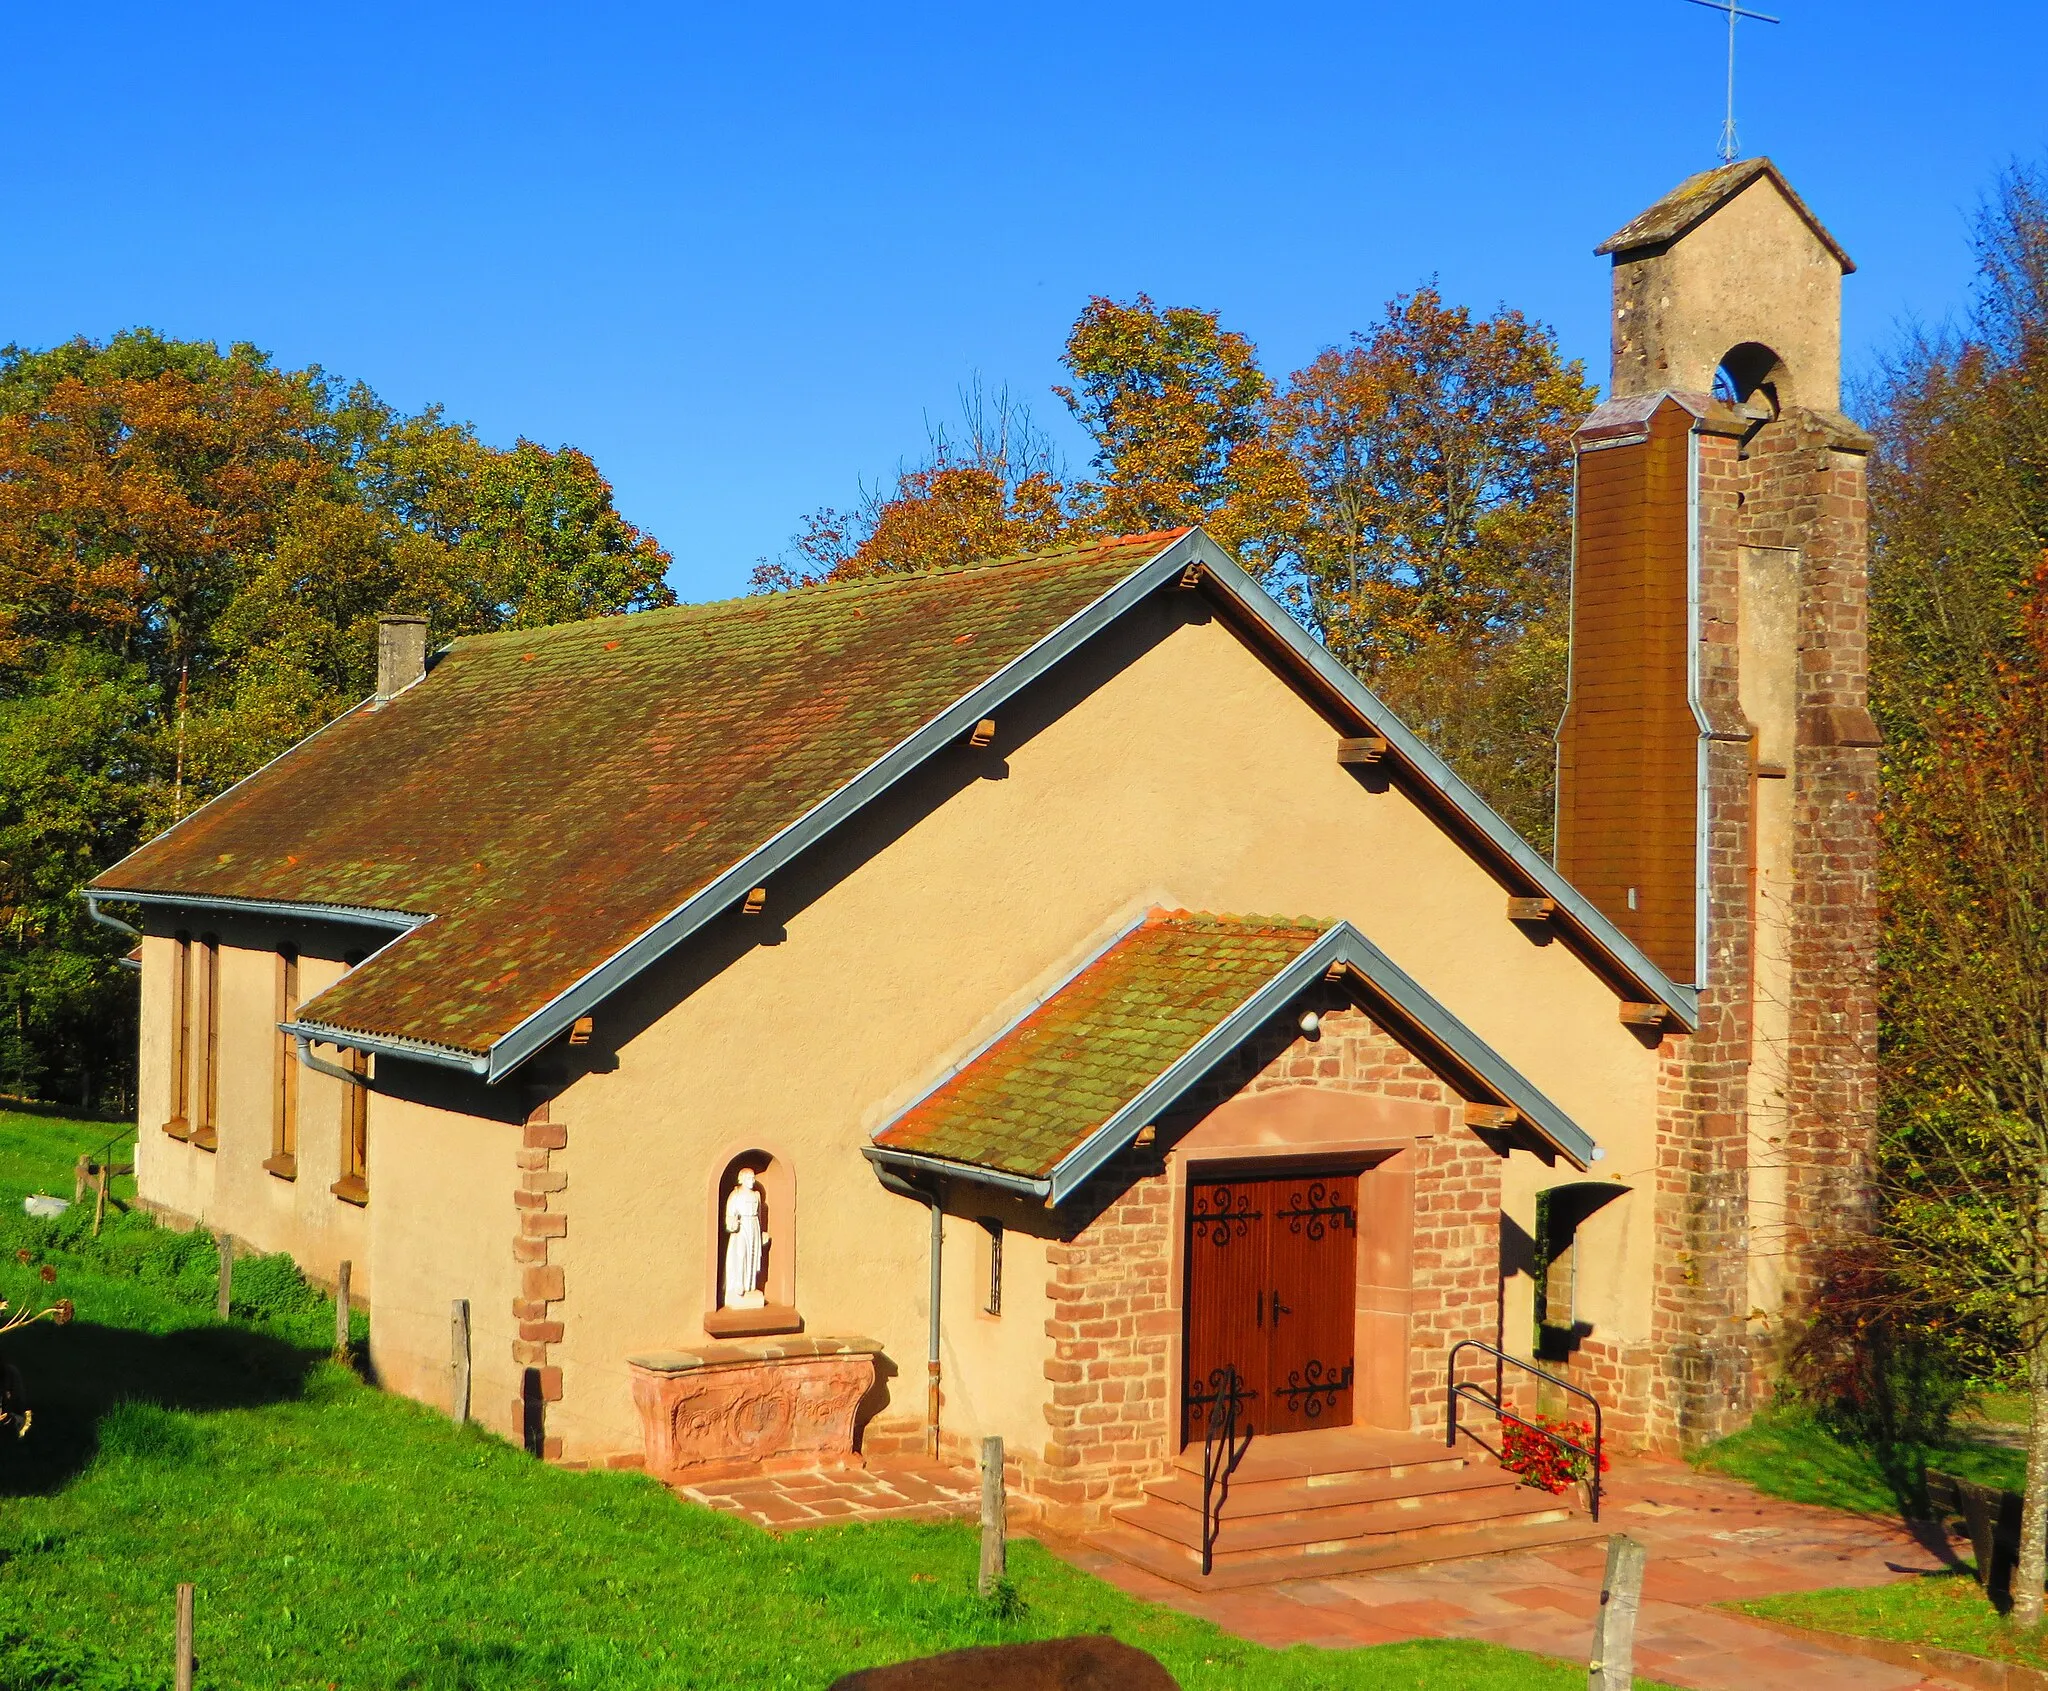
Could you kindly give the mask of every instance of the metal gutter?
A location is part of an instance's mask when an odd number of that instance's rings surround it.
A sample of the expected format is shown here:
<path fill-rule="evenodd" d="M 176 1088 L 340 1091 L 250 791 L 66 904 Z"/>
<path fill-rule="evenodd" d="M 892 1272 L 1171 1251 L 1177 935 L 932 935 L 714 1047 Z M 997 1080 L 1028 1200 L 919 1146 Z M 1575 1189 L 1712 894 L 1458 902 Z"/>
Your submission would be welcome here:
<path fill-rule="evenodd" d="M 218 895 L 159 893 L 88 887 L 79 890 L 96 920 L 112 921 L 98 913 L 97 902 L 127 903 L 150 907 L 190 909 L 282 920 L 320 920 L 388 929 L 400 934 L 428 924 L 433 917 L 366 907 L 249 899 Z"/>
<path fill-rule="evenodd" d="M 1561 1155 L 1583 1172 L 1605 1154 L 1579 1125 L 1348 921 L 1339 923 L 1250 997 L 1062 1159 L 1047 1177 L 1036 1178 L 923 1154 L 870 1145 L 862 1153 L 878 1166 L 969 1181 L 1043 1199 L 1051 1206 L 1064 1201 L 1233 1052 L 1284 1011 L 1336 965 L 1355 971 L 1382 1001 L 1410 1023 L 1497 1102 L 1511 1107 Z"/>
<path fill-rule="evenodd" d="M 1707 978 L 1710 881 L 1711 808 L 1708 802 L 1713 728 L 1705 708 L 1701 672 L 1703 620 L 1700 542 L 1700 472 L 1699 423 L 1697 418 L 1687 433 L 1687 549 L 1686 572 L 1688 629 L 1687 658 L 1688 704 L 1696 724 L 1694 906 L 1695 989 L 1705 984 Z"/>
<path fill-rule="evenodd" d="M 1216 543 L 1199 529 L 1183 536 L 849 782 L 493 1044 L 486 1079 L 497 1082 L 609 996 L 879 795 L 1155 591 L 1196 562 L 1345 704 L 1385 737 L 1399 758 L 1442 795 L 1493 848 L 1559 906 L 1560 912 L 1613 968 L 1666 1007 L 1689 1032 L 1698 1026 L 1697 994 L 1672 982 L 1628 938 L 1524 841 Z"/>
<path fill-rule="evenodd" d="M 495 1083 L 643 970 L 759 885 L 945 746 L 965 737 L 975 725 L 1193 562 L 1217 550 L 1197 530 L 1171 543 L 1100 598 L 1079 611 L 996 674 L 883 755 L 842 788 L 774 836 L 625 947 L 525 1019 L 492 1046 L 486 1078 Z"/>
<path fill-rule="evenodd" d="M 495 1084 L 639 974 L 921 765 L 1194 563 L 1352 712 L 1387 739 L 1394 755 L 1450 804 L 1476 833 L 1532 885 L 1556 901 L 1559 913 L 1603 959 L 1649 997 L 1661 1002 L 1688 1031 L 1697 1027 L 1697 995 L 1669 980 L 1631 941 L 1547 863 L 1217 544 L 1199 529 L 1176 540 L 991 677 L 547 1003 L 530 1013 L 480 1057 L 396 1036 L 370 1036 L 305 1024 L 321 1040 L 467 1070 Z M 136 892 L 95 885 L 89 892 L 110 901 L 204 909 L 294 920 L 331 920 L 410 931 L 433 918 L 367 908 Z"/>
<path fill-rule="evenodd" d="M 1224 1059 L 1339 962 L 1359 972 L 1375 990 L 1504 1103 L 1517 1109 L 1562 1155 L 1583 1171 L 1602 1156 L 1597 1142 L 1348 921 L 1340 923 L 1216 1027 L 1210 1034 L 1117 1112 L 1055 1167 L 1051 1175 L 1051 1201 L 1061 1202 Z"/>
<path fill-rule="evenodd" d="M 368 1034 L 312 1022 L 286 1021 L 278 1024 L 280 1030 L 294 1038 L 343 1046 L 371 1054 L 431 1063 L 480 1076 L 487 1074 L 488 1057 L 405 1037 Z"/>
<path fill-rule="evenodd" d="M 862 1148 L 862 1154 L 880 1169 L 906 1172 L 927 1177 L 960 1179 L 1043 1200 L 1052 1192 L 1052 1182 L 1048 1179 L 1023 1176 L 944 1158 L 870 1145 Z"/>

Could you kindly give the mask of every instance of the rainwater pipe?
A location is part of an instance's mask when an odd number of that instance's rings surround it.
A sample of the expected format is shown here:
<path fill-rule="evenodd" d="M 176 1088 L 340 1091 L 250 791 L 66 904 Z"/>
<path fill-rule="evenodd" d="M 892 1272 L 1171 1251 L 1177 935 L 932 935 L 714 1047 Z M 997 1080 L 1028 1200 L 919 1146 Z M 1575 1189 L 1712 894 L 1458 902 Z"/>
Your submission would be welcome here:
<path fill-rule="evenodd" d="M 876 1174 L 886 1189 L 924 1204 L 930 1209 L 929 1279 L 927 1447 L 932 1459 L 938 1458 L 941 1390 L 941 1306 L 943 1234 L 943 1183 L 936 1180 L 930 1189 L 878 1164 Z"/>
<path fill-rule="evenodd" d="M 90 916 L 96 922 L 139 943 L 145 937 L 142 930 L 101 910 L 97 894 L 86 890 L 82 894 Z M 117 965 L 139 973 L 141 966 L 139 962 L 123 957 Z"/>
<path fill-rule="evenodd" d="M 346 1083 L 367 1087 L 368 1079 L 366 1075 L 313 1056 L 310 1037 L 302 1033 L 293 1035 L 299 1062 L 315 1072 L 336 1078 Z"/>
<path fill-rule="evenodd" d="M 928 1453 L 935 1462 L 939 1455 L 941 1384 L 941 1307 L 943 1231 L 943 1183 L 936 1183 L 930 1201 L 928 1364 Z"/>

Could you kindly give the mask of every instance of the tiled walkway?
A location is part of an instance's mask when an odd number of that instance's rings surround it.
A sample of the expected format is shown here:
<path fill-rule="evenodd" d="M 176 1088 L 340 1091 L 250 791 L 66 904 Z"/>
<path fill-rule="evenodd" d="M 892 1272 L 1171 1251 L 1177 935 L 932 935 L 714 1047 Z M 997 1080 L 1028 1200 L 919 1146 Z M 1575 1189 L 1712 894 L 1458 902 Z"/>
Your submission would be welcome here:
<path fill-rule="evenodd" d="M 1888 1583 L 1949 1565 L 1947 1545 L 1921 1541 L 1896 1524 L 1771 1500 L 1734 1481 L 1694 1473 L 1682 1465 L 1632 1462 L 1615 1470 L 1601 1525 L 1639 1538 L 1649 1552 L 1644 1601 L 1637 1634 L 1636 1671 L 1694 1691 L 1946 1691 L 1946 1683 L 1760 1627 L 1710 1606 L 1751 1595 Z M 1219 1593 L 1192 1593 L 1083 1545 L 1050 1543 L 1065 1558 L 1140 1597 L 1195 1613 L 1258 1643 L 1342 1648 L 1434 1636 L 1470 1637 L 1576 1661 L 1586 1660 L 1606 1554 L 1598 1541 L 1564 1548 Z M 978 1511 L 978 1478 L 970 1471 L 914 1462 L 831 1474 L 799 1473 L 693 1485 L 682 1494 L 777 1530 L 858 1519 L 970 1517 Z"/>
<path fill-rule="evenodd" d="M 979 1477 L 972 1471 L 928 1463 L 906 1462 L 829 1472 L 795 1472 L 700 1483 L 677 1488 L 681 1495 L 776 1531 L 856 1520 L 901 1519 L 926 1520 L 979 1514 Z"/>
<path fill-rule="evenodd" d="M 1637 1625 L 1637 1673 L 1698 1691 L 1909 1691 L 1946 1685 L 1908 1670 L 1841 1654 L 1708 1607 L 1731 1599 L 1802 1590 L 1880 1584 L 1947 1566 L 1946 1546 L 1931 1550 L 1898 1525 L 1767 1499 L 1736 1482 L 1699 1475 L 1680 1465 L 1634 1464 L 1616 1470 L 1601 1525 L 1636 1536 L 1648 1552 L 1644 1605 Z M 1132 1593 L 1204 1616 L 1243 1636 L 1278 1647 L 1300 1644 L 1337 1648 L 1434 1636 L 1475 1638 L 1576 1661 L 1586 1661 L 1605 1559 L 1603 1542 L 1563 1548 L 1217 1594 L 1194 1594 L 1087 1549 L 1061 1548 L 1071 1559 Z"/>

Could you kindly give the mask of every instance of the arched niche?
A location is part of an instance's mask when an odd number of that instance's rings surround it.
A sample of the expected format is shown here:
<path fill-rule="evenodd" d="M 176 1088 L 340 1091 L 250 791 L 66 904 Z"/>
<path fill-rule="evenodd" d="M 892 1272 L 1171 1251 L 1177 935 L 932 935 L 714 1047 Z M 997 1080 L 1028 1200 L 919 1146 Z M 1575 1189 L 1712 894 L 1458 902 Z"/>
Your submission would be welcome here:
<path fill-rule="evenodd" d="M 715 1167 L 709 1194 L 706 1332 L 716 1337 L 801 1331 L 803 1323 L 797 1312 L 795 1273 L 798 1216 L 794 1175 L 788 1159 L 757 1145 L 729 1152 Z M 760 1307 L 732 1307 L 733 1289 L 725 1285 L 727 1253 L 726 1209 L 735 1189 L 741 1185 L 741 1171 L 751 1171 L 761 1195 L 760 1221 L 765 1237 L 757 1289 L 764 1296 Z"/>
<path fill-rule="evenodd" d="M 1714 396 L 1728 403 L 1741 406 L 1764 405 L 1774 418 L 1779 410 L 1779 390 L 1787 375 L 1783 362 L 1773 349 L 1759 342 L 1743 342 L 1724 354 L 1715 372 Z"/>

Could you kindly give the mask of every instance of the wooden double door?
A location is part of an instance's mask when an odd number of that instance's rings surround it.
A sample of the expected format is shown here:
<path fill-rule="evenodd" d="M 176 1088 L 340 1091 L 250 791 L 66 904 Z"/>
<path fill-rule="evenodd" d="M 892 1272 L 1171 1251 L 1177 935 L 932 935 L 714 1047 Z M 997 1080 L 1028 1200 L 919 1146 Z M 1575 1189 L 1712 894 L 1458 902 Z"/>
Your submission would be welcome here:
<path fill-rule="evenodd" d="M 1238 1431 L 1265 1434 L 1349 1425 L 1353 1418 L 1359 1179 L 1355 1173 L 1306 1173 L 1297 1175 L 1193 1179 L 1188 1186 L 1182 1434 L 1184 1443 L 1202 1442 L 1215 1404 L 1234 1371 L 1240 1394 Z"/>

